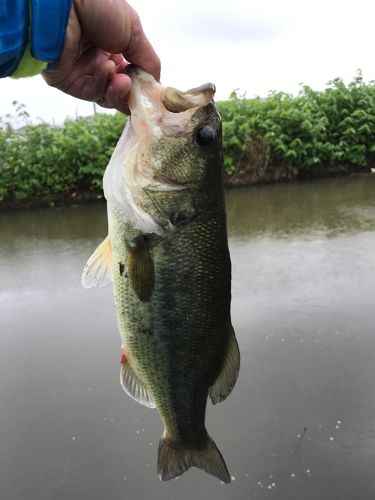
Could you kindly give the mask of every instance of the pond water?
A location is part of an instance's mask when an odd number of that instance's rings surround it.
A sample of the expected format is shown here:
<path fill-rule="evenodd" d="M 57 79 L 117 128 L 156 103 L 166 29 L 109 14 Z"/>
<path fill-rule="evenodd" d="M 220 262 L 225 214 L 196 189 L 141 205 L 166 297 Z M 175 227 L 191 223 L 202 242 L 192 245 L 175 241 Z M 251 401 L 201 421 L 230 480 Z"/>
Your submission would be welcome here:
<path fill-rule="evenodd" d="M 375 490 L 375 175 L 300 183 L 272 185 L 233 190 L 227 193 L 230 244 L 233 266 L 233 322 L 241 349 L 242 363 L 239 379 L 231 398 L 215 407 L 208 405 L 207 428 L 221 450 L 234 480 L 229 486 L 195 468 L 177 480 L 163 483 L 156 478 L 156 453 L 162 427 L 157 413 L 137 404 L 123 393 L 119 383 L 120 340 L 117 329 L 111 288 L 82 290 L 79 279 L 86 259 L 106 234 L 105 206 L 101 204 L 86 207 L 4 214 L 0 218 L 0 498 L 6 500 L 144 500 L 226 499 L 323 500 L 374 500 Z"/>

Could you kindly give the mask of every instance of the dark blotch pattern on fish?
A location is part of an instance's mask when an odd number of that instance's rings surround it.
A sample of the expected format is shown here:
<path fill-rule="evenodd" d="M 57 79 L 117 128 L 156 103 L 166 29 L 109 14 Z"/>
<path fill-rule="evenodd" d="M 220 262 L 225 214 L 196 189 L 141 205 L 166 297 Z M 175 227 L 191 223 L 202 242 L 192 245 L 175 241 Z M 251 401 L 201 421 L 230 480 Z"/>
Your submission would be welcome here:
<path fill-rule="evenodd" d="M 121 277 L 124 274 L 125 266 L 122 262 L 119 262 L 119 271 Z"/>

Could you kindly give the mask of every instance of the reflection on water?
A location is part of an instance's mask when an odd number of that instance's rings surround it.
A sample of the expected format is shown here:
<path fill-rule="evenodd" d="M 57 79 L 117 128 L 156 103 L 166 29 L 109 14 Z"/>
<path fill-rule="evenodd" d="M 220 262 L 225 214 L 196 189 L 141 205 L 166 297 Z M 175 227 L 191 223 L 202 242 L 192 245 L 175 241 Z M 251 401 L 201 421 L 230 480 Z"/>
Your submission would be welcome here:
<path fill-rule="evenodd" d="M 242 354 L 241 374 L 234 393 L 225 403 L 208 408 L 207 427 L 223 453 L 234 480 L 228 487 L 195 468 L 176 481 L 160 484 L 155 475 L 157 445 L 162 429 L 157 413 L 141 406 L 124 395 L 119 384 L 119 337 L 115 321 L 111 289 L 82 290 L 79 277 L 86 258 L 106 234 L 105 205 L 70 209 L 0 215 L 0 457 L 0 498 L 8 500 L 145 499 L 195 499 L 368 500 L 375 499 L 375 362 L 374 314 L 375 294 L 375 175 L 304 183 L 276 185 L 234 190 L 228 193 L 228 217 L 233 270 L 233 318 Z"/>
<path fill-rule="evenodd" d="M 281 186 L 277 184 L 252 188 L 251 197 L 247 188 L 232 190 L 228 192 L 228 213 L 230 233 L 232 237 L 249 239 L 249 237 L 270 235 L 274 238 L 306 237 L 310 239 L 321 233 L 322 236 L 335 236 L 341 233 L 371 231 L 375 229 L 375 196 L 374 178 L 370 176 L 355 176 L 347 178 L 328 179 L 317 182 L 292 183 Z"/>

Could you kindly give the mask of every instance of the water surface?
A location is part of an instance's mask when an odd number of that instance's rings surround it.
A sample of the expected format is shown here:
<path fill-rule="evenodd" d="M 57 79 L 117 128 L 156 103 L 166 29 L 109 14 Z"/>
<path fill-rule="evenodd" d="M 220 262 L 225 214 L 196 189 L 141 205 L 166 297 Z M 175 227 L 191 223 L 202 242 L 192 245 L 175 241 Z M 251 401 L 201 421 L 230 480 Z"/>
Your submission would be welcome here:
<path fill-rule="evenodd" d="M 375 251 L 375 175 L 301 183 L 254 187 L 229 191 L 227 198 L 230 242 L 233 267 L 233 320 L 243 357 L 240 377 L 232 396 L 222 404 L 208 407 L 207 427 L 223 454 L 234 480 L 228 486 L 194 468 L 175 481 L 160 483 L 155 475 L 157 446 L 162 429 L 157 413 L 139 405 L 126 396 L 119 385 L 120 341 L 116 325 L 111 288 L 83 290 L 79 278 L 87 257 L 106 234 L 105 205 L 0 215 L 0 498 L 6 500 L 110 500 L 261 499 L 290 500 L 373 500 L 375 496 Z"/>

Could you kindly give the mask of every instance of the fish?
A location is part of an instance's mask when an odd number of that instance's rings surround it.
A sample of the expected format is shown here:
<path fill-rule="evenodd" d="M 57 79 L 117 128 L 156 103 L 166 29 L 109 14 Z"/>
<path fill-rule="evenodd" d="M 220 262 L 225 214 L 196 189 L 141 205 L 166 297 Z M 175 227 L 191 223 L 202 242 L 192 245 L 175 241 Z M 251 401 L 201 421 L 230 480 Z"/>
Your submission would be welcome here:
<path fill-rule="evenodd" d="M 228 484 L 231 480 L 224 458 L 206 429 L 205 418 L 208 397 L 214 405 L 225 400 L 231 392 L 239 375 L 240 353 L 231 320 L 231 265 L 228 242 L 223 180 L 223 161 L 221 120 L 214 101 L 215 86 L 209 83 L 184 92 L 161 84 L 140 68 L 131 66 L 129 72 L 132 82 L 129 100 L 130 117 L 103 176 L 104 195 L 107 201 L 108 235 L 88 260 L 82 275 L 82 285 L 87 288 L 113 283 L 114 298 L 118 325 L 122 341 L 120 381 L 125 392 L 144 406 L 157 409 L 164 427 L 158 450 L 157 473 L 161 481 L 178 477 L 194 465 Z"/>

